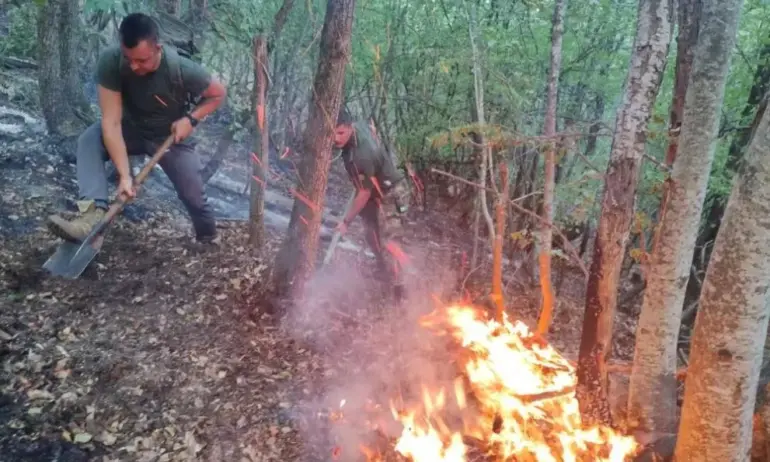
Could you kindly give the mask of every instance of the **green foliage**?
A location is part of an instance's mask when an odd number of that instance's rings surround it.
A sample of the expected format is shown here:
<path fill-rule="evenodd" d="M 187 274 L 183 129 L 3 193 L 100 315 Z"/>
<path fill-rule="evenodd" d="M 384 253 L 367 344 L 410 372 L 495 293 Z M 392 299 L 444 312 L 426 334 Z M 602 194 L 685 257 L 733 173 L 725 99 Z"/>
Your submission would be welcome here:
<path fill-rule="evenodd" d="M 36 35 L 37 29 L 38 6 L 33 2 L 21 2 L 19 6 L 11 6 L 8 12 L 9 32 L 7 36 L 0 36 L 0 55 L 22 58 L 37 59 L 37 39 Z"/>

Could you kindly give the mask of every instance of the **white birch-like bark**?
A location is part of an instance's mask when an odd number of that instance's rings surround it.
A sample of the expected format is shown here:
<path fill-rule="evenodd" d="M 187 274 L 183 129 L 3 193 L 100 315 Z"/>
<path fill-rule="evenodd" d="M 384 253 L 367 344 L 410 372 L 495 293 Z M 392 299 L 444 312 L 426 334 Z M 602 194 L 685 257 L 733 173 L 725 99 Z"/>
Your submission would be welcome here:
<path fill-rule="evenodd" d="M 623 103 L 618 112 L 602 198 L 601 212 L 586 291 L 586 301 L 577 372 L 578 383 L 576 391 L 584 421 L 590 424 L 598 422 L 611 424 L 611 415 L 607 398 L 607 374 L 605 363 L 610 351 L 620 272 L 633 215 L 641 161 L 644 153 L 648 124 L 661 83 L 666 64 L 676 9 L 676 0 L 640 0 L 638 10 L 636 35 L 627 80 Z"/>
<path fill-rule="evenodd" d="M 743 164 L 735 180 L 704 281 L 693 333 L 684 400 L 675 457 L 677 461 L 701 461 L 739 462 L 748 461 L 752 434 L 752 417 L 768 323 L 768 288 L 770 284 L 770 111 L 766 111 L 747 150 Z"/>
<path fill-rule="evenodd" d="M 668 202 L 661 221 L 657 245 L 647 270 L 647 284 L 636 334 L 636 347 L 629 392 L 629 425 L 637 430 L 672 433 L 676 430 L 677 417 L 676 392 L 677 342 L 684 298 L 698 229 L 715 149 L 726 81 L 731 56 L 735 44 L 740 13 L 743 0 L 705 0 L 702 15 L 700 38 L 695 47 L 692 71 L 687 91 L 677 154 L 670 181 Z"/>
<path fill-rule="evenodd" d="M 477 44 L 477 40 L 478 28 L 476 16 L 476 5 L 472 1 L 469 6 L 469 34 L 472 54 L 476 110 L 477 112 L 478 124 L 482 130 L 485 125 L 484 100 L 484 95 L 483 78 L 481 70 L 481 59 Z M 495 232 L 494 224 L 489 209 L 485 190 L 492 160 L 491 148 L 487 145 L 485 136 L 481 132 L 482 154 L 479 171 L 481 189 L 478 192 L 480 200 L 481 211 L 487 225 L 490 239 L 492 242 L 494 240 Z"/>

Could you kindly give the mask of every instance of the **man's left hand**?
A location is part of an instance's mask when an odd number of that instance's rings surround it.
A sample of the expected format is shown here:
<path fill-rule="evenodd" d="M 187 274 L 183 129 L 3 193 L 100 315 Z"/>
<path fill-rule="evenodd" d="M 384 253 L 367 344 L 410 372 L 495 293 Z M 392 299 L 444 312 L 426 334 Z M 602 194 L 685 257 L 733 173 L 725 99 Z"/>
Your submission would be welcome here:
<path fill-rule="evenodd" d="M 175 143 L 178 143 L 187 138 L 193 131 L 193 127 L 190 120 L 186 117 L 182 117 L 173 123 L 171 127 L 171 132 L 174 136 Z"/>

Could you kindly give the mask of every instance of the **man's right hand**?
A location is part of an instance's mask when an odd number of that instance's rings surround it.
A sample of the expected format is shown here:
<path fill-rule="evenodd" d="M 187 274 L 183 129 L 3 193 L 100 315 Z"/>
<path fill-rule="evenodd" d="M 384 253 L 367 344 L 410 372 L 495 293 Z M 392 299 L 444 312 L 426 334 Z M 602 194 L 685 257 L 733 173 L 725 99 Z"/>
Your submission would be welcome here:
<path fill-rule="evenodd" d="M 121 177 L 118 184 L 117 193 L 118 197 L 124 200 L 134 199 L 136 193 L 133 182 L 133 180 L 130 175 L 122 176 Z"/>

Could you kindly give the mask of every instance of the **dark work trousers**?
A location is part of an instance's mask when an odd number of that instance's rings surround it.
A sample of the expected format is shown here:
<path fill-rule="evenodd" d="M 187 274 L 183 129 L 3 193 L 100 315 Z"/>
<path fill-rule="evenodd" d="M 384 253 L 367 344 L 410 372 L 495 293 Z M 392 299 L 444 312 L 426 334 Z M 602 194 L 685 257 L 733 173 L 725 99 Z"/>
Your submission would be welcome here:
<path fill-rule="evenodd" d="M 201 175 L 201 161 L 193 146 L 179 143 L 173 145 L 158 163 L 173 185 L 179 198 L 188 211 L 197 239 L 205 239 L 213 237 L 217 232 L 212 210 L 208 203 Z M 78 139 L 76 158 L 77 162 L 77 179 L 79 188 L 80 200 L 93 200 L 97 206 L 106 207 L 108 203 L 108 181 L 105 164 L 110 159 L 102 138 L 101 122 L 96 122 L 84 131 Z M 136 131 L 124 123 L 122 128 L 123 136 L 129 156 L 142 155 L 153 155 L 162 142 L 149 141 L 137 135 Z"/>
<path fill-rule="evenodd" d="M 399 248 L 403 245 L 404 215 L 409 199 L 409 190 L 406 181 L 400 181 L 382 197 L 378 194 L 373 194 L 360 213 L 364 223 L 366 242 L 376 257 L 379 268 L 383 277 L 388 279 L 391 284 L 402 285 L 404 281 L 403 269 L 396 256 L 387 249 L 389 244 L 396 244 Z"/>

